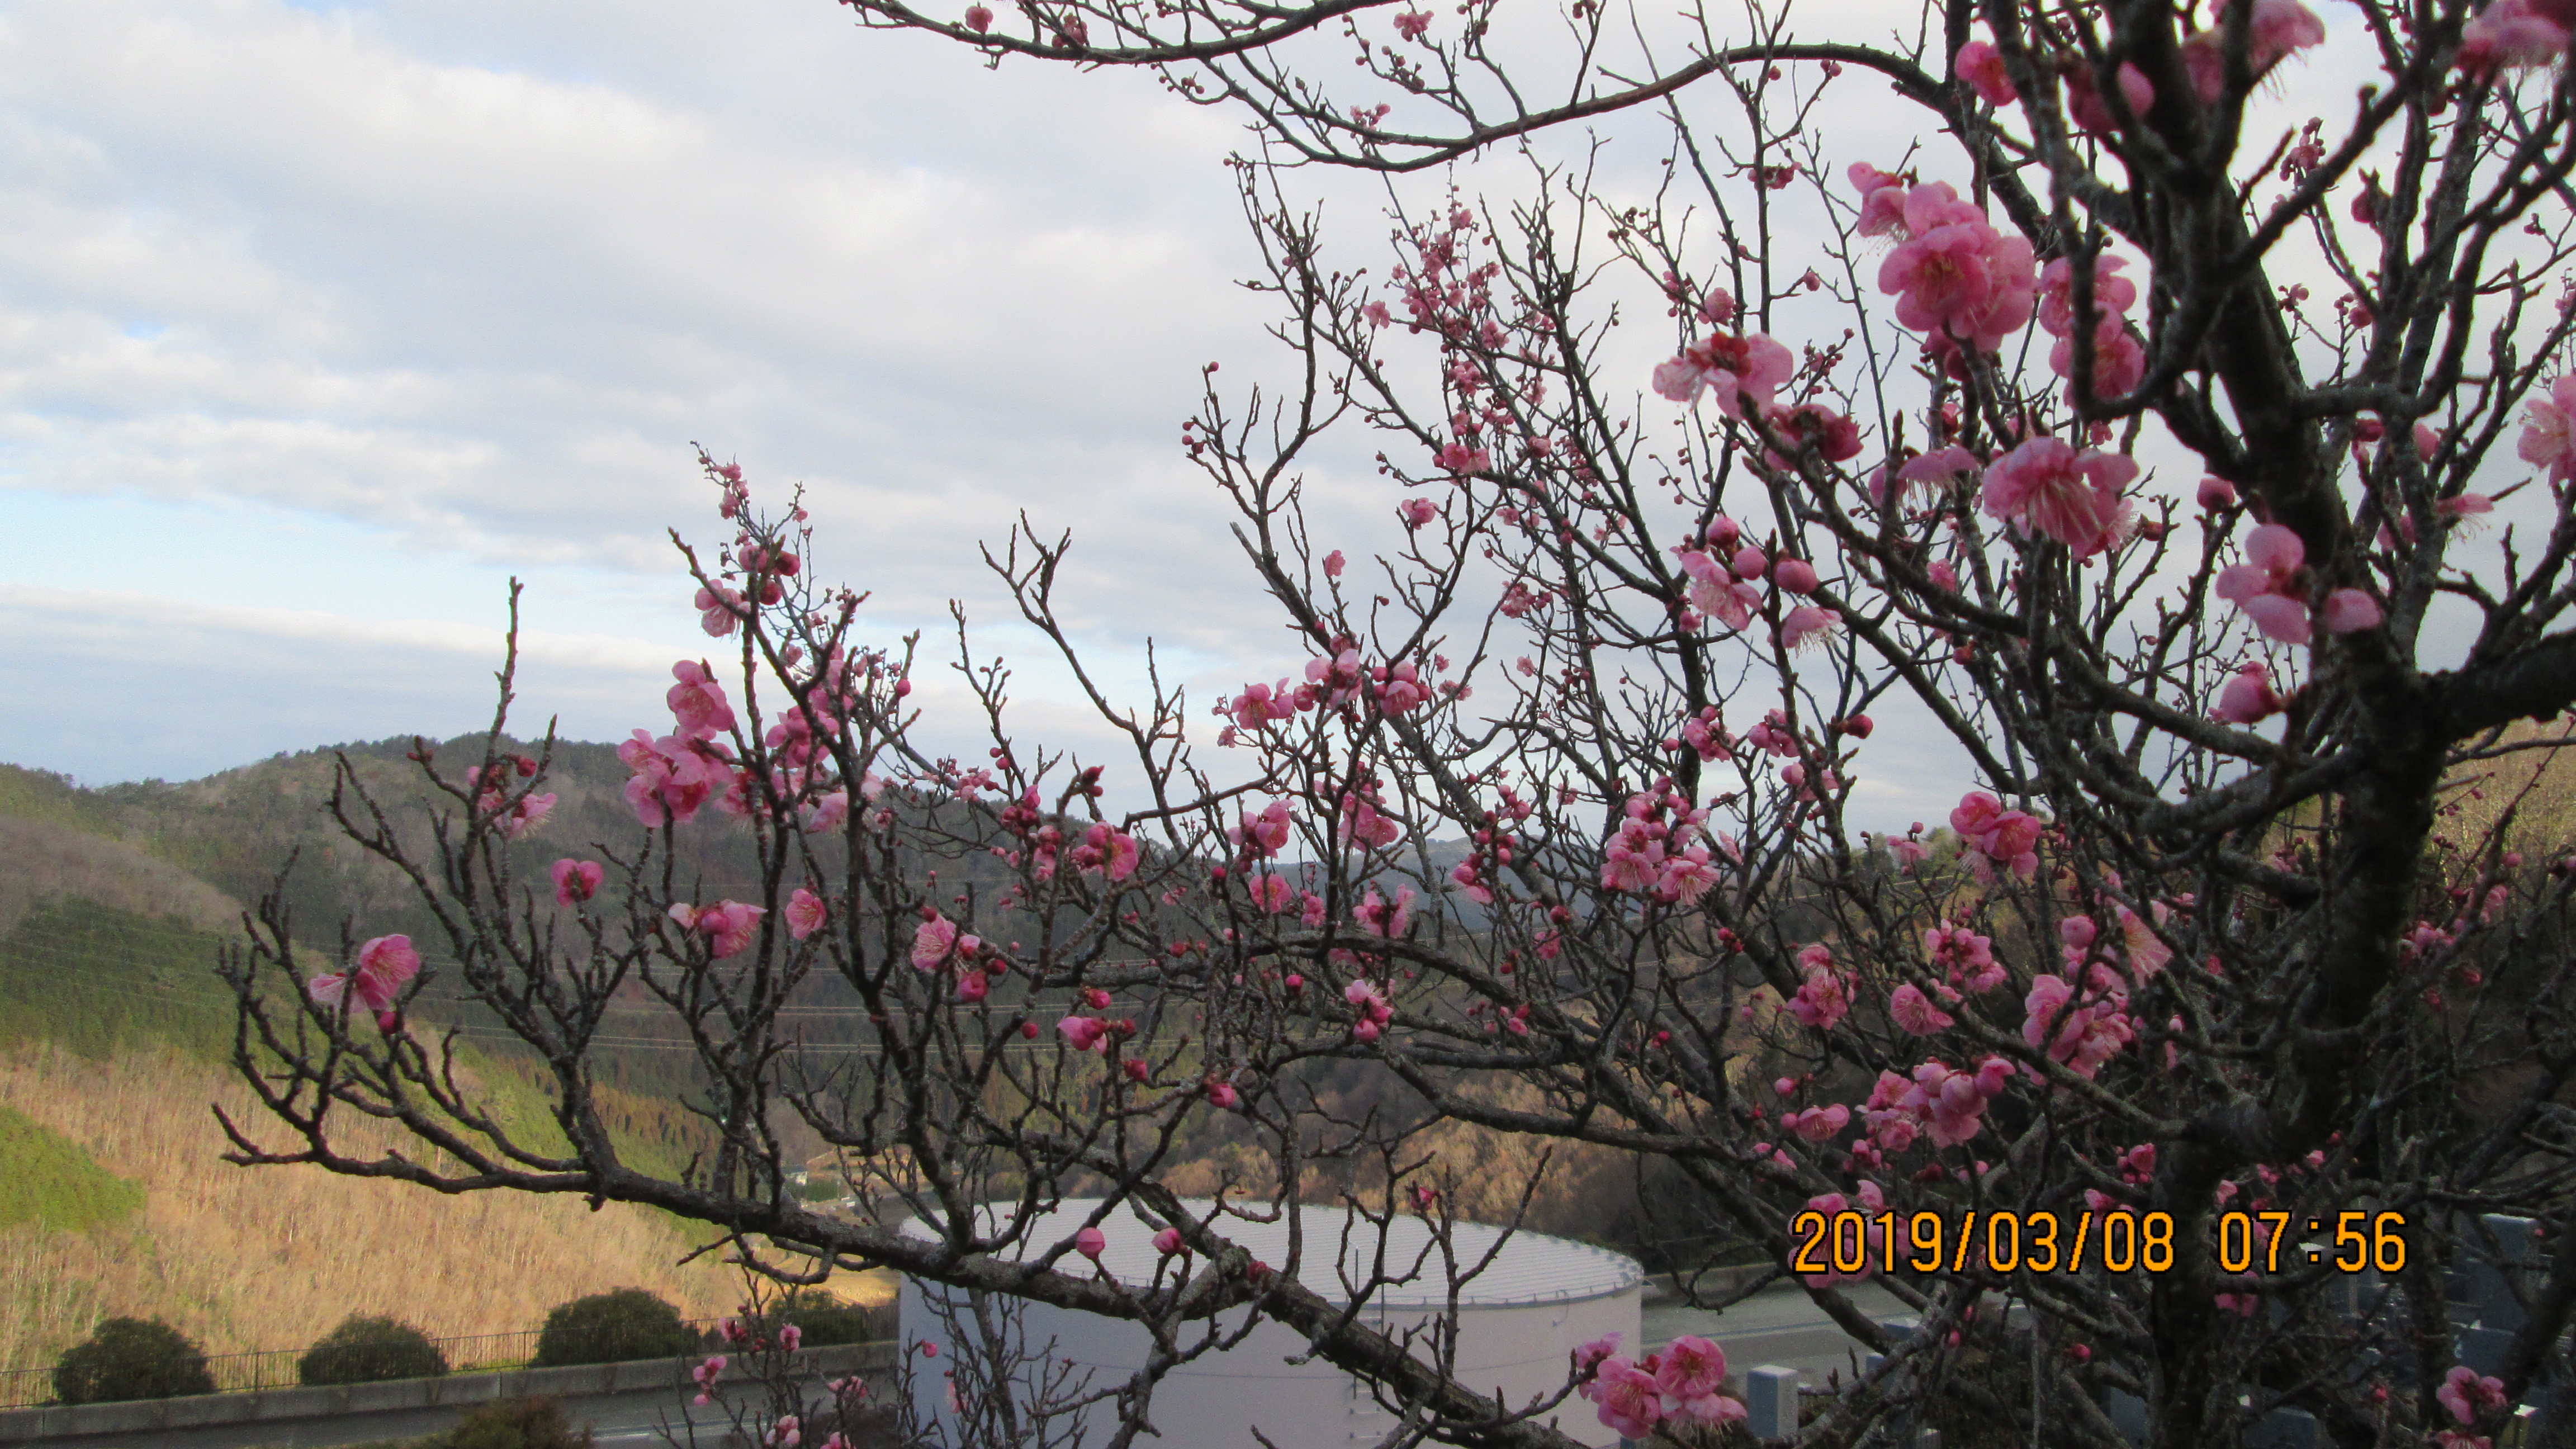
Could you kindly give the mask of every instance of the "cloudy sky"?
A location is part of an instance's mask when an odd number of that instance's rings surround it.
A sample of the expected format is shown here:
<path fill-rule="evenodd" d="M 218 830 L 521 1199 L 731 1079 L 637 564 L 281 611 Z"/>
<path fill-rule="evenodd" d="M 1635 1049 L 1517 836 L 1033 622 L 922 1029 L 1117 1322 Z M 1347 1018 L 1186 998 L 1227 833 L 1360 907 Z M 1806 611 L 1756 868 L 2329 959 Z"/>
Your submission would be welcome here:
<path fill-rule="evenodd" d="M 452 734 L 487 721 L 508 577 L 527 580 L 522 707 L 590 740 L 656 722 L 671 660 L 704 650 L 664 529 L 721 538 L 690 443 L 741 461 L 764 500 L 807 485 L 821 575 L 874 590 L 873 628 L 944 635 L 948 599 L 964 600 L 984 651 L 1028 661 L 1021 694 L 1031 734 L 1097 741 L 975 557 L 1019 512 L 1078 539 L 1065 593 L 1113 688 L 1133 688 L 1148 635 L 1199 701 L 1301 661 L 1230 550 L 1223 511 L 1175 446 L 1209 360 L 1234 382 L 1277 356 L 1260 335 L 1267 309 L 1233 284 L 1256 267 L 1222 158 L 1242 137 L 1233 115 L 1178 104 L 1143 78 L 1016 64 L 997 72 L 933 39 L 864 33 L 830 0 L 0 0 L 0 501 L 12 539 L 0 585 L 0 758 L 93 782 L 195 776 L 285 750 L 400 733 Z M 1314 480 L 1320 537 L 1363 558 L 1393 537 L 1392 499 L 1355 453 Z M 1920 814 L 1947 764 L 1927 756 L 1874 772 L 1877 808 Z M 1382 234 L 1375 197 L 1348 179 L 1316 178 L 1359 235 Z"/>
<path fill-rule="evenodd" d="M 528 580 L 526 702 L 590 739 L 652 721 L 669 661 L 702 648 L 663 528 L 720 537 L 689 443 L 741 459 L 767 497 L 810 486 L 825 571 L 877 591 L 880 628 L 940 625 L 950 596 L 1001 623 L 973 550 L 1026 507 L 1042 525 L 1081 524 L 1085 626 L 1128 649 L 1152 631 L 1190 659 L 1234 647 L 1253 610 L 1206 606 L 1200 577 L 1156 565 L 1191 552 L 1215 517 L 1172 445 L 1203 363 L 1257 340 L 1258 312 L 1228 284 L 1245 264 L 1225 172 L 1232 125 L 1129 80 L 1021 66 L 997 76 L 944 44 L 863 34 L 828 0 L 443 0 L 338 6 L 259 0 L 34 0 L 0 7 L 0 479 L 15 545 L 0 579 L 0 669 L 21 704 L 0 725 L 0 757 L 97 781 L 195 775 L 281 750 L 406 731 L 453 732 L 485 719 L 508 576 Z"/>

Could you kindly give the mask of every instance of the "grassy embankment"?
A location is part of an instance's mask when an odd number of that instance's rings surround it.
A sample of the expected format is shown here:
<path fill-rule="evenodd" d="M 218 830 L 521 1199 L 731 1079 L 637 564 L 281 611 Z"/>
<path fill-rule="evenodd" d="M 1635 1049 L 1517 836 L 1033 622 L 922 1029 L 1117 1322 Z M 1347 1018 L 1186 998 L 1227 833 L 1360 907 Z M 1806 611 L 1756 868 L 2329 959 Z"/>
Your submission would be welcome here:
<path fill-rule="evenodd" d="M 729 1273 L 711 1265 L 675 1266 L 694 1243 L 682 1224 L 655 1212 L 612 1206 L 594 1215 L 580 1200 L 494 1193 L 455 1197 L 298 1168 L 245 1170 L 223 1163 L 224 1140 L 210 1108 L 220 1104 L 264 1142 L 284 1146 L 230 1066 L 232 1008 L 209 968 L 237 907 L 219 891 L 131 841 L 110 838 L 110 813 L 48 778 L 0 768 L 0 1368 L 40 1367 L 108 1314 L 163 1316 L 217 1352 L 307 1344 L 351 1312 L 390 1313 L 444 1336 L 532 1327 L 558 1301 L 611 1287 L 640 1283 L 699 1315 L 724 1310 L 739 1293 Z M 477 1047 L 463 1057 L 473 1087 L 510 1131 L 543 1148 L 557 1143 L 539 1078 L 526 1064 Z M 693 1122 L 673 1101 L 610 1090 L 616 1132 L 639 1161 L 667 1172 L 684 1160 Z M 349 1150 L 381 1144 L 361 1123 L 344 1124 Z"/>

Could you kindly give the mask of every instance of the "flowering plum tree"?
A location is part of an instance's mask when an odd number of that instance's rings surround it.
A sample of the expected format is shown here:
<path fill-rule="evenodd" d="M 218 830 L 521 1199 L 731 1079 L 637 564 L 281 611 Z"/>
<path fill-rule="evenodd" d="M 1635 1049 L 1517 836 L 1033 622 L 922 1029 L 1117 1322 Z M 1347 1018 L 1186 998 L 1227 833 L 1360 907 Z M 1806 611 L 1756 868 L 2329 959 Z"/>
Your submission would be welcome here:
<path fill-rule="evenodd" d="M 2293 1406 L 2335 1444 L 2488 1444 L 2554 1375 L 2576 1306 L 2569 842 L 2530 823 L 2576 696 L 2576 363 L 2571 363 L 2569 0 L 2129 0 L 1629 9 L 1079 0 L 928 15 L 902 0 L 849 0 L 867 26 L 928 32 L 1004 61 L 1147 69 L 1188 102 L 1240 108 L 1259 142 L 1236 169 L 1298 381 L 1238 408 L 1209 381 L 1182 444 L 1238 514 L 1234 538 L 1305 651 L 1215 704 L 1211 729 L 1168 688 L 1134 714 L 1078 675 L 1142 771 L 1135 799 L 1006 728 L 1004 674 L 962 652 L 992 746 L 972 768 L 915 744 L 910 651 L 862 647 L 855 595 L 812 582 L 804 511 L 758 512 L 739 469 L 703 459 L 733 536 L 712 565 L 682 547 L 724 665 L 680 663 L 668 728 L 621 746 L 642 841 L 557 866 L 550 907 L 499 851 L 545 780 L 489 756 L 460 784 L 433 861 L 414 862 L 349 779 L 334 806 L 438 911 L 459 981 L 554 1067 L 560 1151 L 512 1138 L 398 1014 L 407 946 L 311 971 L 273 918 L 234 962 L 248 1072 L 277 1121 L 233 1125 L 238 1161 L 653 1204 L 712 1225 L 782 1276 L 834 1261 L 1139 1321 L 1154 1340 L 1147 1369 L 1092 1396 L 1132 1441 L 1162 1375 L 1244 1333 L 1243 1308 L 1291 1325 L 1401 1416 L 1394 1442 L 1559 1445 L 1551 1415 L 1692 1443 L 1736 1417 L 1718 1345 L 1688 1339 L 1651 1361 L 1587 1349 L 1552 1399 L 1506 1402 L 1456 1374 L 1454 1333 L 1379 1331 L 1346 1306 L 1389 1280 L 1474 1266 L 1376 1257 L 1338 1299 L 1249 1258 L 1228 1224 L 1342 1190 L 1368 1224 L 1453 1211 L 1438 1165 L 1407 1145 L 1425 1121 L 1615 1151 L 1655 1163 L 1883 1361 L 1800 1434 L 1843 1445 L 1926 1403 L 1966 1404 L 2002 1443 L 2115 1444 L 2124 1401 L 2164 1449 L 2235 1443 L 2256 1416 Z M 611 1001 L 654 1002 L 697 1046 L 715 1152 L 682 1181 L 639 1172 L 590 1110 L 586 1056 Z M 1369 429 L 1396 500 L 1392 548 L 1359 568 L 1304 511 L 1304 473 Z M 1315 165 L 1386 173 L 1394 203 L 1393 268 L 1338 267 L 1291 182 Z M 2537 1220 L 2507 1330 L 2466 1365 L 2444 1273 L 2501 1254 L 2487 1214 Z M 755 900 L 704 900 L 672 870 L 669 842 L 715 809 L 758 837 Z M 1872 770 L 1920 770 L 1931 737 L 1963 760 L 1946 829 L 1865 829 Z M 785 1189 L 783 1112 L 845 1150 L 875 1209 L 833 1216 Z M 986 558 L 1050 637 L 1065 545 L 1023 528 Z M 780 1013 L 815 980 L 838 981 L 869 1013 L 861 1041 L 803 1044 Z M 1157 1225 L 1165 1268 L 1143 1285 L 1094 1265 L 1109 1212 Z M 351 1156 L 330 1129 L 349 1110 L 400 1123 L 434 1152 Z M 1630 357 L 1611 329 L 1632 290 L 1673 318 L 1670 343 Z M 1083 1193 L 1107 1203 L 1082 1235 L 1032 1240 L 1047 1205 Z M 1854 1303 L 1852 1282 L 1877 1281 L 1919 1316 L 1900 1336 Z M 1317 1084 L 1338 1071 L 1409 1109 L 1355 1116 Z M 1405 175 L 1474 163 L 1481 195 L 1406 191 Z M 2576 1394 L 2557 1393 L 2525 1442 L 2576 1443 Z M 1174 1184 L 1221 1161 L 1219 1206 Z"/>

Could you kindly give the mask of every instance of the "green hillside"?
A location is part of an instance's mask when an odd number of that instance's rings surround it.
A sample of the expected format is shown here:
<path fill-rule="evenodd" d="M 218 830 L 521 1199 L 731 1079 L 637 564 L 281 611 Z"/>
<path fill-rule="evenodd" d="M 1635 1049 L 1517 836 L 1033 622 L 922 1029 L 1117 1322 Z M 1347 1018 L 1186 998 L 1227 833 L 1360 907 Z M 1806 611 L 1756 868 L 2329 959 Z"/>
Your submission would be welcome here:
<path fill-rule="evenodd" d="M 125 1220 L 144 1206 L 144 1187 L 107 1172 L 75 1143 L 4 1105 L 0 1105 L 0 1230 L 29 1224 L 56 1230 L 81 1231 Z"/>

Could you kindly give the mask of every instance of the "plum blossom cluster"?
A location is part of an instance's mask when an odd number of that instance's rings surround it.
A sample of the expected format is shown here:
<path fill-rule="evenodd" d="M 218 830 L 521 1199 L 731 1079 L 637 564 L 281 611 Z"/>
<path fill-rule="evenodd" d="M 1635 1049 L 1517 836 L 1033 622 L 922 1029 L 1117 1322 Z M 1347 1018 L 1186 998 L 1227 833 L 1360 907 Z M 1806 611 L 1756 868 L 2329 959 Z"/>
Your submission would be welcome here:
<path fill-rule="evenodd" d="M 2022 810 L 2006 808 L 2001 800 L 1988 792 L 1970 791 L 1950 814 L 1949 823 L 1966 846 L 1968 863 L 1981 881 L 1991 881 L 1998 866 L 2024 878 L 2034 875 L 2038 865 L 2036 850 L 2044 829 L 2039 819 Z"/>
<path fill-rule="evenodd" d="M 909 951 L 909 959 L 915 970 L 930 975 L 955 971 L 955 999 L 972 1004 L 986 999 L 994 982 L 1007 975 L 1011 964 L 1002 952 L 977 935 L 966 932 L 943 915 L 925 905 Z"/>
<path fill-rule="evenodd" d="M 2104 253 L 2095 258 L 2090 301 L 2093 313 L 2090 391 L 2095 397 L 2114 397 L 2133 391 L 2144 377 L 2145 353 L 2125 314 L 2137 298 L 2137 285 L 2120 274 L 2127 264 L 2124 258 Z M 2058 340 L 2050 352 L 2050 366 L 2060 376 L 2068 378 L 2071 399 L 2077 367 L 2077 334 L 2081 329 L 2076 310 L 2075 259 L 2061 256 L 2041 271 L 2038 319 L 2042 328 Z"/>
<path fill-rule="evenodd" d="M 1641 895 L 1666 905 L 1689 902 L 1704 894 L 1720 877 L 1709 845 L 1701 840 L 1709 811 L 1694 805 L 1665 779 L 1651 792 L 1632 795 L 1625 805 L 1620 828 L 1605 845 L 1600 880 L 1604 889 Z"/>
<path fill-rule="evenodd" d="M 2026 534 L 2043 535 L 2065 545 L 2076 559 L 2090 558 L 2123 542 L 2135 529 L 2135 506 L 2122 492 L 2140 473 L 2136 461 L 2124 454 L 2077 448 L 2058 438 L 2044 435 L 2027 439 L 1986 466 L 1981 504 L 1986 513 L 2009 522 Z"/>
<path fill-rule="evenodd" d="M 1815 942 L 1801 949 L 1795 958 L 1802 974 L 1801 986 L 1785 1004 L 1785 1009 L 1804 1025 L 1819 1031 L 1830 1031 L 1848 1015 L 1851 1007 L 1853 983 L 1850 973 L 1838 966 L 1829 947 Z"/>
<path fill-rule="evenodd" d="M 508 798 L 509 778 L 532 778 L 537 772 L 539 762 L 525 755 L 509 755 L 496 765 L 488 778 L 480 766 L 469 766 L 465 773 L 467 788 L 476 793 L 475 810 L 478 817 L 495 822 L 506 838 L 514 840 L 524 837 L 538 826 L 558 803 L 556 793 L 522 793 L 515 801 Z"/>
<path fill-rule="evenodd" d="M 2215 583 L 2215 593 L 2244 612 L 2265 636 L 2284 643 L 2307 644 L 2313 635 L 2309 595 L 2315 590 L 2306 564 L 2306 545 L 2295 531 L 2278 524 L 2263 524 L 2249 531 L 2243 545 L 2244 562 L 2222 569 Z M 2327 591 L 2315 610 L 2315 618 L 2332 634 L 2346 634 L 2378 627 L 2384 618 L 2378 602 L 2364 589 L 2345 587 Z"/>
<path fill-rule="evenodd" d="M 2554 64 L 2568 52 L 2571 31 L 2576 31 L 2576 0 L 2494 0 L 2464 26 L 2454 65 L 2470 77 L 2492 77 L 2506 70 L 2538 68 Z"/>
<path fill-rule="evenodd" d="M 1987 1056 L 1973 1071 L 1953 1067 L 1935 1058 L 1916 1066 L 1910 1077 L 1883 1070 L 1861 1112 L 1872 1147 L 1885 1153 L 1910 1150 L 1919 1135 L 1928 1134 L 1936 1146 L 1952 1147 L 1967 1143 L 1981 1132 L 1987 1105 L 2002 1094 L 2014 1073 L 2010 1062 L 1999 1056 Z"/>
<path fill-rule="evenodd" d="M 1385 715 L 1402 716 L 1438 698 L 1467 698 L 1472 689 L 1455 681 L 1426 679 L 1421 662 L 1405 659 L 1370 666 L 1350 640 L 1337 639 L 1329 656 L 1310 660 L 1305 667 L 1305 682 L 1293 686 L 1284 678 L 1273 684 L 1251 683 L 1231 699 L 1221 701 L 1214 713 L 1230 722 L 1219 732 L 1219 747 L 1232 747 L 1246 736 L 1263 734 L 1272 725 L 1312 710 L 1345 711 L 1363 701 Z M 1448 668 L 1445 658 L 1430 661 L 1434 672 Z"/>
<path fill-rule="evenodd" d="M 1991 353 L 2030 321 L 2037 292 L 2037 264 L 2028 239 L 1994 228 L 1982 208 L 1960 198 L 1950 183 L 1937 181 L 1908 186 L 1901 177 L 1860 162 L 1848 171 L 1851 182 L 1864 198 L 1856 229 L 1863 236 L 1893 238 L 1898 243 L 1882 263 L 1876 280 L 1881 291 L 1896 298 L 1896 316 L 1904 326 L 1928 334 L 1936 351 Z"/>
<path fill-rule="evenodd" d="M 2283 59 L 2325 40 L 2324 24 L 2299 0 L 2254 0 L 2248 18 L 2248 65 L 2257 79 L 2270 73 Z M 2081 128 L 2100 137 L 2119 130 L 2115 114 L 2101 94 L 2092 61 L 2078 52 L 2038 55 L 2040 84 L 2063 83 L 2066 112 Z M 2223 1 L 2211 11 L 2208 25 L 2184 37 L 2180 54 L 2197 100 L 2204 106 L 2217 104 L 2225 92 L 2225 30 L 2232 5 Z M 2023 98 L 2013 82 L 2004 58 L 1992 41 L 1981 36 L 1962 45 L 1955 58 L 1956 71 L 1986 103 L 1999 107 L 2017 106 Z M 2124 61 L 2115 75 L 2121 100 L 2133 117 L 2143 117 L 2155 104 L 2156 92 L 2148 77 L 2133 64 Z"/>
<path fill-rule="evenodd" d="M 720 900 L 711 906 L 698 907 L 686 902 L 675 902 L 666 912 L 668 919 L 682 930 L 707 938 L 711 957 L 720 959 L 739 954 L 755 940 L 759 920 L 767 914 L 766 908 L 729 900 Z"/>
<path fill-rule="evenodd" d="M 1778 389 L 1789 382 L 1795 370 L 1795 358 L 1786 346 L 1764 333 L 1739 334 L 1722 329 L 1734 317 L 1734 301 L 1721 289 L 1712 289 L 1700 309 L 1701 317 L 1720 328 L 1682 350 L 1679 355 L 1653 369 L 1653 391 L 1672 402 L 1690 404 L 1705 390 L 1721 414 L 1738 419 L 1746 417 L 1748 401 L 1756 412 L 1771 404 Z"/>
<path fill-rule="evenodd" d="M 1726 1374 L 1726 1355 L 1715 1342 L 1689 1334 L 1677 1337 L 1658 1352 L 1633 1361 L 1617 1353 L 1620 1335 L 1614 1333 L 1576 1350 L 1579 1394 L 1596 1405 L 1600 1422 L 1628 1439 L 1644 1440 L 1653 1436 L 1659 1424 L 1722 1426 L 1744 1420 L 1749 1415 L 1745 1404 L 1722 1393 Z"/>

